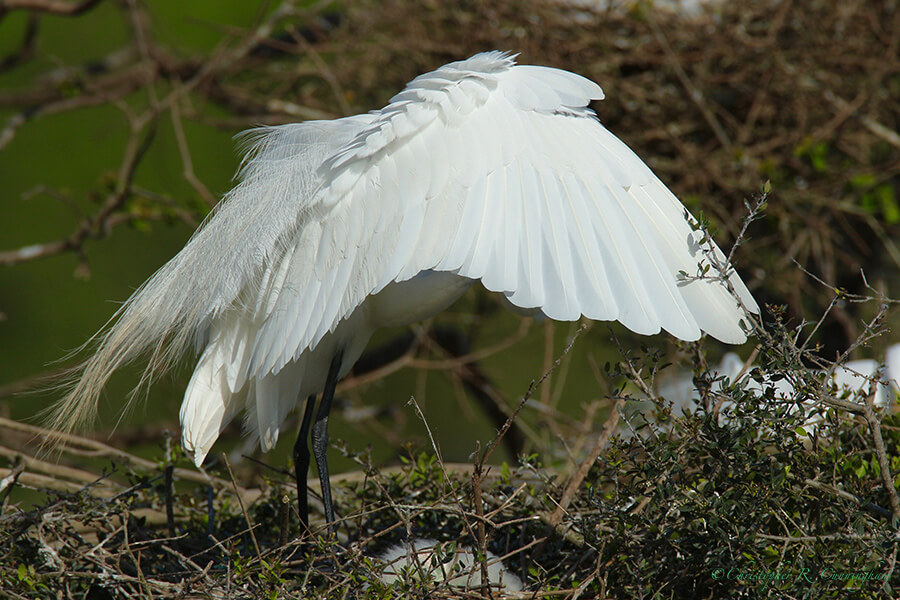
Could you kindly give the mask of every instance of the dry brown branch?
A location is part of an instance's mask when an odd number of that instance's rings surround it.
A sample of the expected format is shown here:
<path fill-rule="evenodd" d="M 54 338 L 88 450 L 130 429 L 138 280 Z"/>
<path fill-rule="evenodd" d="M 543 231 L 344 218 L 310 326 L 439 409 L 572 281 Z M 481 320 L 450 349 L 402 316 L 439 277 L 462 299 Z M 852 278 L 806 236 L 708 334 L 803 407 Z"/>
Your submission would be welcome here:
<path fill-rule="evenodd" d="M 554 526 L 558 526 L 562 520 L 564 514 L 570 503 L 587 476 L 589 470 L 608 443 L 611 436 L 617 431 L 621 412 L 624 407 L 624 400 L 620 398 L 616 402 L 600 433 L 596 438 L 595 443 L 577 470 L 570 479 L 560 499 L 557 507 L 550 517 L 550 523 Z"/>
<path fill-rule="evenodd" d="M 449 476 L 442 457 L 438 443 L 437 443 L 425 416 L 415 398 L 411 397 L 409 403 L 414 407 L 419 418 L 425 427 L 432 449 L 434 452 L 443 475 L 443 479 L 446 483 L 450 481 Z M 470 537 L 483 543 L 484 539 L 483 521 L 477 518 L 476 526 L 479 527 L 480 537 L 477 535 L 475 530 L 469 517 L 470 515 L 463 505 L 462 500 L 459 496 L 454 494 L 452 497 L 458 510 L 459 515 L 464 521 L 466 529 Z M 476 467 L 473 471 L 472 476 L 472 480 L 476 487 L 480 485 L 481 479 L 476 480 L 476 476 L 483 475 L 483 472 Z"/>
<path fill-rule="evenodd" d="M 145 119 L 132 121 L 132 134 L 125 148 L 115 190 L 107 198 L 101 209 L 88 218 L 84 219 L 76 231 L 66 239 L 55 242 L 32 246 L 13 251 L 0 252 L 0 265 L 9 265 L 54 255 L 68 251 L 80 253 L 86 239 L 105 237 L 117 219 L 116 211 L 120 209 L 129 196 L 131 183 L 136 169 L 149 148 L 155 134 L 155 120 L 151 120 L 148 127 Z"/>
<path fill-rule="evenodd" d="M 140 469 L 153 472 L 159 471 L 159 465 L 153 462 L 95 440 L 71 434 L 61 435 L 59 450 L 63 454 L 107 458 L 122 462 L 127 465 Z M 33 437 L 39 443 L 51 436 L 60 435 L 43 427 L 31 425 L 0 417 L 0 428 L 23 433 Z M 202 484 L 212 484 L 221 489 L 231 487 L 231 482 L 186 469 L 176 468 L 172 474 L 179 479 Z M 67 471 L 52 468 L 52 463 L 30 457 L 44 471 L 51 470 L 56 475 L 64 475 Z M 241 496 L 249 502 L 259 496 L 259 490 L 241 488 Z M 76 481 L 82 482 L 82 474 L 77 470 L 72 472 L 78 474 Z"/>
<path fill-rule="evenodd" d="M 900 134 L 866 115 L 858 115 L 858 119 L 867 129 L 880 138 L 894 146 L 900 149 Z M 824 91 L 824 97 L 839 110 L 841 115 L 848 117 L 852 115 L 856 115 L 858 110 L 867 98 L 861 93 L 855 101 L 849 103 L 838 96 L 831 90 Z"/>
<path fill-rule="evenodd" d="M 26 62 L 34 56 L 38 31 L 39 19 L 34 13 L 29 16 L 26 30 L 23 35 L 22 41 L 19 47 L 0 60 L 0 73 L 10 70 L 22 63 Z M 3 18 L 2 9 L 0 9 L 0 21 Z"/>
<path fill-rule="evenodd" d="M 256 552 L 257 559 L 261 561 L 262 557 L 259 544 L 256 537 L 254 530 L 256 526 L 251 520 L 247 511 L 246 506 L 243 500 L 241 490 L 236 481 L 227 456 L 223 453 L 222 457 L 228 471 L 232 487 L 239 504 L 240 508 L 253 542 L 254 548 Z"/>
<path fill-rule="evenodd" d="M 880 416 L 875 414 L 874 399 L 877 383 L 873 381 L 870 385 L 870 391 L 867 395 L 864 407 L 864 415 L 869 427 L 874 445 L 874 450 L 880 466 L 881 476 L 884 486 L 890 500 L 892 512 L 895 520 L 900 520 L 900 500 L 890 468 L 890 460 L 887 455 L 881 429 Z"/>
<path fill-rule="evenodd" d="M 650 11 L 648 21 L 660 45 L 664 49 L 667 59 L 682 85 L 687 93 L 687 97 L 696 105 L 723 148 L 727 149 L 731 148 L 732 144 L 727 134 L 707 105 L 702 93 L 693 83 L 681 65 L 678 56 L 672 49 L 665 35 Z"/>
<path fill-rule="evenodd" d="M 178 102 L 172 102 L 170 111 L 171 119 L 183 165 L 183 176 L 206 203 L 211 208 L 218 202 L 209 190 L 195 174 L 189 146 L 185 136 Z"/>
<path fill-rule="evenodd" d="M 496 448 L 507 432 L 518 415 L 530 400 L 534 393 L 545 381 L 560 365 L 564 357 L 570 352 L 576 341 L 581 334 L 589 329 L 588 323 L 582 323 L 572 336 L 567 345 L 548 370 L 544 372 L 540 379 L 531 382 L 528 389 L 516 408 L 495 437 L 488 446 L 483 456 L 479 459 L 484 465 L 488 461 Z"/>
<path fill-rule="evenodd" d="M 45 489 L 73 493 L 83 490 L 87 487 L 82 484 L 70 481 L 62 480 L 54 475 L 45 475 L 37 473 L 23 472 L 17 478 L 18 485 L 29 487 L 36 489 Z M 108 482 L 104 482 L 99 484 L 92 486 L 92 492 L 100 497 L 110 497 L 122 490 L 117 486 L 110 488 Z M 5 478 L 9 476 L 14 472 L 10 469 L 0 468 L 0 478 Z"/>
<path fill-rule="evenodd" d="M 102 0 L 82 0 L 79 2 L 68 2 L 64 0 L 2 0 L 0 3 L 0 18 L 7 12 L 15 10 L 26 10 L 64 16 L 78 16 L 88 11 L 98 4 Z"/>
<path fill-rule="evenodd" d="M 504 338 L 500 341 L 490 346 L 478 350 L 474 350 L 466 355 L 454 357 L 450 359 L 430 360 L 414 358 L 408 361 L 409 366 L 419 369 L 442 370 L 455 369 L 470 363 L 478 362 L 509 349 L 522 340 L 529 332 L 534 322 L 530 317 L 521 321 L 516 332 Z"/>

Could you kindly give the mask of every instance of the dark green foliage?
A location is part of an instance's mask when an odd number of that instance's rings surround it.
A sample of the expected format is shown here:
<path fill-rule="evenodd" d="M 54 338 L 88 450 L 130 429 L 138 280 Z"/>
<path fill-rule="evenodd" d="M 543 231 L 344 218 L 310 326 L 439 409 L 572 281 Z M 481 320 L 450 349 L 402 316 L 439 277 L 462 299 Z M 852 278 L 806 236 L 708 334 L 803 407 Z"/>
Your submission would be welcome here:
<path fill-rule="evenodd" d="M 890 597 L 900 580 L 896 573 L 886 581 L 836 582 L 822 578 L 829 572 L 847 573 L 871 570 L 876 574 L 889 577 L 897 548 L 886 496 L 878 479 L 869 472 L 864 495 L 855 476 L 844 475 L 847 454 L 871 455 L 870 443 L 851 420 L 820 433 L 814 448 L 807 448 L 807 438 L 797 433 L 799 417 L 784 415 L 784 406 L 731 387 L 727 396 L 738 403 L 725 426 L 703 409 L 671 421 L 671 429 L 654 436 L 617 442 L 591 473 L 592 489 L 584 498 L 582 525 L 588 543 L 600 550 L 600 562 L 606 566 L 607 588 L 629 597 L 652 597 L 665 584 L 664 597 L 781 597 L 786 592 L 796 598 L 845 597 L 847 587 L 868 598 Z M 728 572 L 782 578 L 764 583 L 747 577 L 730 581 Z M 860 500 L 847 499 L 814 484 L 852 491 Z M 893 429 L 888 452 L 892 457 L 900 453 L 900 440 Z M 893 416 L 884 427 L 896 427 L 900 420 Z"/>

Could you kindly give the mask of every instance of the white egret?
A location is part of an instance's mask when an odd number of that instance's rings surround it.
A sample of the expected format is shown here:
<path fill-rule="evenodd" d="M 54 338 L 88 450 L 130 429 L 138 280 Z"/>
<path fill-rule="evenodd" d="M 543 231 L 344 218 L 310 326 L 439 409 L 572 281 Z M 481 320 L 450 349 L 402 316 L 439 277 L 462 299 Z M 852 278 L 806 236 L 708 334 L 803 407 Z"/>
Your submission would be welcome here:
<path fill-rule="evenodd" d="M 742 382 L 747 391 L 759 397 L 769 393 L 777 400 L 788 404 L 791 413 L 805 416 L 802 425 L 811 436 L 824 421 L 820 408 L 828 406 L 817 399 L 815 394 L 798 395 L 797 389 L 790 379 L 770 373 L 751 375 L 755 365 L 748 365 L 735 353 L 727 352 L 716 367 L 710 367 L 709 374 L 714 378 L 709 388 L 712 393 L 722 394 L 726 377 L 731 383 Z M 896 396 L 900 391 L 900 344 L 895 344 L 887 348 L 883 362 L 872 359 L 853 360 L 836 366 L 828 381 L 834 386 L 837 396 L 858 402 L 862 401 L 874 391 L 873 406 L 878 409 L 895 410 Z M 672 368 L 663 371 L 657 379 L 657 393 L 672 403 L 674 407 L 683 411 L 695 411 L 701 402 L 702 394 L 689 370 Z M 734 401 L 726 395 L 717 408 L 719 425 L 727 425 L 735 408 Z M 643 411 L 645 407 L 639 406 L 638 410 Z"/>
<path fill-rule="evenodd" d="M 180 411 L 184 446 L 199 467 L 223 428 L 243 409 L 246 429 L 265 452 L 274 446 L 287 413 L 308 397 L 294 452 L 301 517 L 306 524 L 307 434 L 312 423 L 312 444 L 322 483 L 327 522 L 334 520 L 326 462 L 327 421 L 337 380 L 351 369 L 376 328 L 414 323 L 446 309 L 475 281 L 504 296 L 513 307 L 559 320 L 617 320 L 636 333 L 653 334 L 663 329 L 682 340 L 695 340 L 704 332 L 729 344 L 745 341 L 741 306 L 758 313 L 757 304 L 733 270 L 726 278 L 736 295 L 730 294 L 723 277 L 679 277 L 703 271 L 711 254 L 725 262 L 718 248 L 707 251 L 682 204 L 624 143 L 607 131 L 587 104 L 604 97 L 600 86 L 578 75 L 547 67 L 517 65 L 509 53 L 487 51 L 415 78 L 381 110 L 340 119 L 257 128 L 244 134 L 249 149 L 239 172 L 239 181 L 181 251 L 128 299 L 99 340 L 68 395 L 55 408 L 54 426 L 66 431 L 94 416 L 99 393 L 113 371 L 148 350 L 152 356 L 142 384 L 192 346 L 200 354 Z M 323 392 L 314 423 L 312 417 L 317 393 Z"/>
<path fill-rule="evenodd" d="M 441 544 L 433 539 L 423 538 L 416 538 L 408 542 L 391 546 L 378 556 L 378 560 L 386 566 L 380 573 L 380 580 L 389 586 L 399 581 L 409 580 L 424 583 L 443 584 L 451 588 L 474 589 L 483 586 L 481 565 L 474 550 L 466 546 L 458 546 L 449 543 Z M 488 550 L 484 558 L 487 565 L 487 584 L 505 593 L 523 591 L 524 586 L 521 580 L 504 566 L 500 558 Z"/>

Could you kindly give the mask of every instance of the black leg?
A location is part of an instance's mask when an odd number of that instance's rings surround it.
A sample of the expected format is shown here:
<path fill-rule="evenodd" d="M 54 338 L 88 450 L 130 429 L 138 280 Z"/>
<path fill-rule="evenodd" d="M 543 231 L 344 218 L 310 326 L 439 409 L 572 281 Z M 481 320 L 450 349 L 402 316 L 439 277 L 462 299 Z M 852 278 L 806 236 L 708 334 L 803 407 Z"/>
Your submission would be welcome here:
<path fill-rule="evenodd" d="M 321 485 L 326 521 L 331 528 L 335 521 L 326 454 L 329 440 L 327 426 L 342 359 L 343 352 L 339 351 L 334 357 L 330 366 L 323 395 L 312 431 L 312 449 L 315 457 Z"/>
<path fill-rule="evenodd" d="M 308 495 L 307 482 L 310 459 L 310 454 L 308 442 L 309 433 L 316 396 L 312 395 L 307 399 L 301 426 L 293 450 L 293 454 L 301 527 L 301 534 L 306 534 L 309 530 L 308 507 Z"/>

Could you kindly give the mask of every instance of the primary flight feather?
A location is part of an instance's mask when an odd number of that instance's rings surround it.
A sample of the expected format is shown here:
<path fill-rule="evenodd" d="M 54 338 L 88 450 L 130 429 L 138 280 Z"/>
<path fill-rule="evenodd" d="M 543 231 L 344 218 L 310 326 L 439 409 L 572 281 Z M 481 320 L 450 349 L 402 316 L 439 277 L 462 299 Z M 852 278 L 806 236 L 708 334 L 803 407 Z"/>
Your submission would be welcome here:
<path fill-rule="evenodd" d="M 547 67 L 517 65 L 510 53 L 486 52 L 416 77 L 384 109 L 346 118 L 258 128 L 243 134 L 248 150 L 239 173 L 240 180 L 182 250 L 142 286 L 121 308 L 70 394 L 57 407 L 55 424 L 64 430 L 93 415 L 100 391 L 113 370 L 149 349 L 153 354 L 150 370 L 170 363 L 192 345 L 200 355 L 181 408 L 184 446 L 200 465 L 227 422 L 244 410 L 246 429 L 266 451 L 276 444 L 285 415 L 303 399 L 323 391 L 332 365 L 335 381 L 352 367 L 376 328 L 414 322 L 441 312 L 477 280 L 517 308 L 561 320 L 617 320 L 636 333 L 653 334 L 663 329 L 682 340 L 695 340 L 704 332 L 727 343 L 744 342 L 741 318 L 759 308 L 733 269 L 727 278 L 734 295 L 721 277 L 689 277 L 723 256 L 714 246 L 707 252 L 684 207 L 647 166 L 601 123 L 587 104 L 603 98 L 601 87 L 579 75 Z"/>

